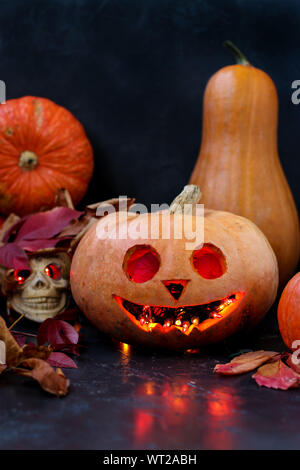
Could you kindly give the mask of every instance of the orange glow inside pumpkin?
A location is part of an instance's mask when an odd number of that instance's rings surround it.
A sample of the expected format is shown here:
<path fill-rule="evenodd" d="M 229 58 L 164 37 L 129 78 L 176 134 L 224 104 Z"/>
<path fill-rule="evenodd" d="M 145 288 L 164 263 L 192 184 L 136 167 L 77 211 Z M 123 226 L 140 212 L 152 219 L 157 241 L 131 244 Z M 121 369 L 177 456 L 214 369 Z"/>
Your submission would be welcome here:
<path fill-rule="evenodd" d="M 162 281 L 162 282 L 168 290 L 173 298 L 177 301 L 181 296 L 188 282 L 188 280 L 174 279 L 176 280 L 172 280 Z"/>
<path fill-rule="evenodd" d="M 113 296 L 118 305 L 123 309 L 133 322 L 146 331 L 151 332 L 155 327 L 162 328 L 166 332 L 170 331 L 175 328 L 179 329 L 183 334 L 190 334 L 195 327 L 201 331 L 206 329 L 211 325 L 221 320 L 237 308 L 246 292 L 238 292 L 219 300 L 212 301 L 206 304 L 192 305 L 185 305 L 174 307 L 160 305 L 158 306 L 144 305 L 131 302 L 116 295 Z"/>
<path fill-rule="evenodd" d="M 158 254 L 151 246 L 145 245 L 136 245 L 128 250 L 126 254 L 124 259 L 123 268 L 128 278 L 133 282 L 138 283 L 142 283 L 152 279 L 158 270 L 160 265 L 160 258 Z"/>
<path fill-rule="evenodd" d="M 208 279 L 214 279 L 222 276 L 226 270 L 226 266 L 224 256 L 220 250 L 211 244 L 204 244 L 202 248 L 194 251 L 192 255 L 192 264 L 194 268 L 203 278 Z"/>

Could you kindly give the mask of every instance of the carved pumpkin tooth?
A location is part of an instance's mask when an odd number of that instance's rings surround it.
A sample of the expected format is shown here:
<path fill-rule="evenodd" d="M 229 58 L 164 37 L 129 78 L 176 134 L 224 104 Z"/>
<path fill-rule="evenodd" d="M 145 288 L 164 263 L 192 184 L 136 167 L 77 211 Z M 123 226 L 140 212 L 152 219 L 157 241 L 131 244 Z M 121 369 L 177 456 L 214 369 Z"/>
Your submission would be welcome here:
<path fill-rule="evenodd" d="M 163 326 L 165 327 L 163 328 L 170 328 L 168 327 L 172 326 L 172 320 L 168 320 L 170 319 L 166 320 Z"/>
<path fill-rule="evenodd" d="M 213 312 L 212 314 L 211 312 L 211 318 L 215 319 L 218 318 L 222 318 L 222 315 L 221 314 L 217 312 Z"/>

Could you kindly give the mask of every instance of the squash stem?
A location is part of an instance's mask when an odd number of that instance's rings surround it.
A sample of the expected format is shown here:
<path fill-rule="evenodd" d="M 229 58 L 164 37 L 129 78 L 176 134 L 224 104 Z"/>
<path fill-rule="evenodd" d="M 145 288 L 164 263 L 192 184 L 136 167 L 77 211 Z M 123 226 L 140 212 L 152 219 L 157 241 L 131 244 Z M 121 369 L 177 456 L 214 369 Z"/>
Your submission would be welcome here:
<path fill-rule="evenodd" d="M 226 40 L 223 45 L 232 53 L 236 60 L 237 64 L 246 65 L 250 65 L 249 61 L 247 59 L 237 46 L 231 41 L 230 40 Z"/>

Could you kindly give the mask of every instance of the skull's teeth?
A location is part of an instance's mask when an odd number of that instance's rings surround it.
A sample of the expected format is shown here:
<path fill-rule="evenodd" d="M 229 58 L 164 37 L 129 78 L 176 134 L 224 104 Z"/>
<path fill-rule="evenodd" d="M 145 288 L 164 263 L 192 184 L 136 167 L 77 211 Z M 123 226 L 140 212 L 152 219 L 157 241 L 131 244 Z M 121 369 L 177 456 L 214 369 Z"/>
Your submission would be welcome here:
<path fill-rule="evenodd" d="M 50 310 L 58 306 L 60 299 L 56 297 L 34 297 L 36 298 L 24 299 L 24 303 L 26 306 L 35 310 L 43 309 L 46 310 Z"/>

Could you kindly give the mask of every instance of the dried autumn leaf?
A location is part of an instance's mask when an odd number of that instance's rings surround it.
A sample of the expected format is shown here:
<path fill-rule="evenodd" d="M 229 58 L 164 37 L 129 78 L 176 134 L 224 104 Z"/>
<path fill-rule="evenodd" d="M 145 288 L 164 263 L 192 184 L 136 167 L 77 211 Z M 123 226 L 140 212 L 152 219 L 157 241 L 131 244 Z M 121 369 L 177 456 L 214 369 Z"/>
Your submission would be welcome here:
<path fill-rule="evenodd" d="M 49 347 L 33 344 L 35 343 L 27 343 L 23 348 L 23 355 L 24 359 L 29 358 L 37 358 L 45 360 L 47 360 L 51 354 L 51 350 Z"/>
<path fill-rule="evenodd" d="M 76 236 L 84 230 L 89 224 L 92 219 L 90 215 L 84 214 L 83 216 L 70 222 L 70 224 L 64 228 L 62 230 L 59 235 L 61 237 L 66 237 L 64 236 L 70 237 L 74 237 Z M 96 220 L 95 218 L 94 223 Z"/>
<path fill-rule="evenodd" d="M 90 228 L 93 224 L 111 210 L 112 205 L 116 211 L 123 210 L 128 210 L 136 200 L 132 198 L 122 198 L 123 207 L 120 207 L 120 198 L 113 198 L 108 200 L 96 203 L 86 206 L 84 215 L 80 219 L 75 221 L 68 227 L 61 232 L 60 236 L 70 235 L 74 236 L 70 244 L 71 251 L 74 251 L 77 246 L 79 242 L 85 234 Z"/>
<path fill-rule="evenodd" d="M 74 205 L 70 194 L 68 190 L 64 188 L 61 188 L 57 190 L 55 197 L 55 206 L 67 207 L 73 209 L 74 209 Z"/>
<path fill-rule="evenodd" d="M 25 216 L 21 218 L 18 216 L 13 215 L 15 214 L 11 214 L 2 226 L 1 233 L 3 229 L 3 232 L 1 238 L 1 242 L 7 243 L 13 241 L 15 235 L 20 228 L 28 217 L 29 216 Z"/>
<path fill-rule="evenodd" d="M 18 368 L 14 369 L 17 374 L 24 376 L 29 377 L 37 381 L 44 390 L 59 397 L 64 396 L 67 394 L 70 382 L 65 376 L 59 368 L 56 372 L 48 363 L 43 360 L 36 358 L 30 358 L 25 360 L 22 364 L 25 368 Z"/>
<path fill-rule="evenodd" d="M 236 375 L 244 373 L 251 371 L 255 369 L 261 365 L 280 356 L 278 352 L 259 350 L 261 351 L 249 352 L 233 358 L 229 363 L 223 364 L 217 364 L 214 369 L 214 372 L 224 375 Z"/>
<path fill-rule="evenodd" d="M 132 198 L 122 197 L 121 199 L 119 198 L 112 198 L 108 200 L 95 203 L 88 205 L 85 209 L 85 213 L 89 214 L 93 217 L 98 217 L 96 218 L 102 217 L 105 212 L 110 211 L 112 205 L 114 207 L 116 211 L 120 211 L 120 209 L 127 211 L 132 206 L 136 199 Z M 122 206 L 120 208 L 120 202 Z"/>
<path fill-rule="evenodd" d="M 8 329 L 4 320 L 0 315 L 0 340 L 4 342 L 6 347 L 6 366 L 11 367 L 18 365 L 21 359 L 23 354 L 23 350 L 18 344 Z"/>
<path fill-rule="evenodd" d="M 27 240 L 48 239 L 52 238 L 56 235 L 74 219 L 75 219 L 84 213 L 65 207 L 57 207 L 51 210 L 34 214 L 27 218 L 19 230 L 16 237 L 16 241 L 23 240 Z"/>
<path fill-rule="evenodd" d="M 68 237 L 60 237 L 62 238 L 45 239 L 25 240 L 21 240 L 14 243 L 10 243 L 5 246 L 15 245 L 19 246 L 24 250 L 25 250 L 29 252 L 34 252 L 39 250 L 43 250 L 49 248 L 53 248 L 57 246 L 61 241 L 71 239 Z"/>
<path fill-rule="evenodd" d="M 12 227 L 16 225 L 16 223 L 20 221 L 20 217 L 13 213 L 11 213 L 6 219 L 3 224 L 0 230 L 0 243 L 4 242 L 4 239 L 5 235 L 11 228 Z"/>
<path fill-rule="evenodd" d="M 77 366 L 75 362 L 70 357 L 63 353 L 59 352 L 52 352 L 47 360 L 47 361 L 51 366 L 63 368 L 77 368 Z"/>
<path fill-rule="evenodd" d="M 258 369 L 258 371 L 252 376 L 255 380 L 259 386 L 264 386 L 270 388 L 285 390 L 298 387 L 299 383 L 300 376 L 296 373 L 289 367 L 280 360 L 269 364 L 266 364 Z"/>
<path fill-rule="evenodd" d="M 73 326 L 66 322 L 62 320 L 51 319 L 47 319 L 40 325 L 37 336 L 38 344 L 41 345 L 48 343 L 52 346 L 57 345 L 63 345 L 76 344 L 78 343 L 79 335 Z"/>
<path fill-rule="evenodd" d="M 26 269 L 30 269 L 30 264 L 27 256 L 23 248 L 19 246 L 15 243 L 8 243 L 0 248 L 0 265 L 5 267 L 10 268 L 21 270 Z"/>

